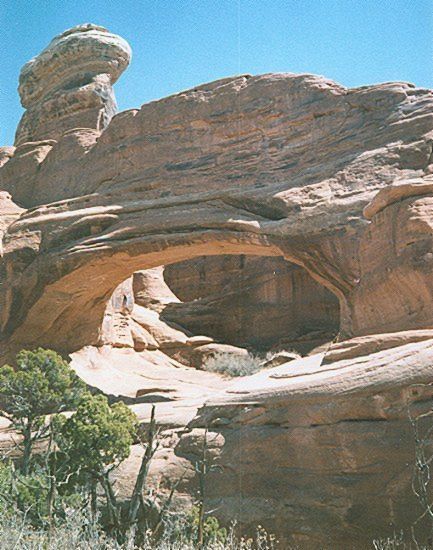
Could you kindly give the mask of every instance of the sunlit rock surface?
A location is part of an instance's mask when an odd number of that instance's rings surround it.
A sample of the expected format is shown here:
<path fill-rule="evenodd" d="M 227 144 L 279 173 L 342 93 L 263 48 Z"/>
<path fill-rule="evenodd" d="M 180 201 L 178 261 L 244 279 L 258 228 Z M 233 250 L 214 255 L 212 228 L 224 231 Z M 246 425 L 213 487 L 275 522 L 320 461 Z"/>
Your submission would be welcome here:
<path fill-rule="evenodd" d="M 110 33 L 104 27 L 87 24 L 75 27 L 55 37 L 43 52 L 25 64 L 21 71 L 19 81 L 19 92 L 22 105 L 26 110 L 17 130 L 15 145 L 47 139 L 59 139 L 65 131 L 80 127 L 101 130 L 106 127 L 117 109 L 112 87 L 129 63 L 131 56 L 131 51 L 127 42 L 120 37 Z"/>

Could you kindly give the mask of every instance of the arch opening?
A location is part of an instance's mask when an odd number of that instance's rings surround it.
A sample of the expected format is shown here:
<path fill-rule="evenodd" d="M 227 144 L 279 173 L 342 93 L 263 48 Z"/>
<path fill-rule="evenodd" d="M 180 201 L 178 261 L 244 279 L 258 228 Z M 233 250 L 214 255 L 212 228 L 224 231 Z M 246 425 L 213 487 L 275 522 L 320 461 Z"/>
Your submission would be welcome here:
<path fill-rule="evenodd" d="M 92 333 L 85 333 L 86 340 L 82 339 L 83 324 L 75 342 L 85 342 L 73 350 L 73 365 L 78 374 L 88 383 L 109 395 L 132 399 L 131 403 L 190 401 L 194 395 L 194 406 L 188 407 L 184 414 L 195 414 L 198 404 L 224 390 L 231 382 L 220 370 L 209 372 L 208 361 L 222 353 L 231 365 L 241 357 L 254 360 L 255 371 L 277 365 L 309 352 L 315 347 L 332 340 L 339 329 L 339 299 L 331 291 L 319 282 L 304 268 L 287 260 L 278 246 L 267 243 L 230 241 L 225 240 L 178 247 L 140 252 L 133 256 L 120 252 L 107 256 L 87 267 L 99 275 L 98 282 L 80 275 L 81 294 L 70 285 L 70 292 L 83 301 L 84 308 L 75 302 L 76 322 L 84 322 Z M 179 411 L 167 409 L 167 414 L 176 416 Z M 192 418 L 182 416 L 182 423 Z"/>
<path fill-rule="evenodd" d="M 333 293 L 312 278 L 305 269 L 280 257 L 233 256 L 201 257 L 185 262 L 169 265 L 164 270 L 164 280 L 181 302 L 167 305 L 163 313 L 164 319 L 182 324 L 192 332 L 203 332 L 221 342 L 262 352 L 291 348 L 302 354 L 308 353 L 315 347 L 333 339 L 339 330 L 339 301 Z"/>
<path fill-rule="evenodd" d="M 219 255 L 215 256 L 201 256 L 155 268 L 138 271 L 116 288 L 105 314 L 101 342 L 119 347 L 132 347 L 137 351 L 160 349 L 184 363 L 198 363 L 190 357 L 191 347 L 209 345 L 230 346 L 247 350 L 251 353 L 264 355 L 268 352 L 293 351 L 304 356 L 316 347 L 333 340 L 338 332 L 340 316 L 338 297 L 311 277 L 305 269 L 278 256 Z"/>
<path fill-rule="evenodd" d="M 37 285 L 36 293 L 28 283 L 24 288 L 26 293 L 37 297 L 32 306 L 26 308 L 26 315 L 22 320 L 15 314 L 14 321 L 21 321 L 17 327 L 10 326 L 11 336 L 9 341 L 21 348 L 37 342 L 44 347 L 52 347 L 63 353 L 75 352 L 86 346 L 100 346 L 113 343 L 118 347 L 124 346 L 124 338 L 115 334 L 120 323 L 123 332 L 128 333 L 127 319 L 120 320 L 134 299 L 113 306 L 113 296 L 130 281 L 134 273 L 165 267 L 167 280 L 164 284 L 174 298 L 159 306 L 158 316 L 168 325 L 179 323 L 178 316 L 184 317 L 191 307 L 213 302 L 212 296 L 203 292 L 204 288 L 213 289 L 202 263 L 219 264 L 220 273 L 233 274 L 233 289 L 221 289 L 222 295 L 215 297 L 222 313 L 214 320 L 210 338 L 263 351 L 279 344 L 271 338 L 280 314 L 262 317 L 262 313 L 275 311 L 280 302 L 286 310 L 282 318 L 290 316 L 296 337 L 302 337 L 325 330 L 329 333 L 338 330 L 338 298 L 344 306 L 344 298 L 332 282 L 316 273 L 321 266 L 314 266 L 313 271 L 299 266 L 302 257 L 295 248 L 284 251 L 277 243 L 256 234 L 240 232 L 219 232 L 208 231 L 186 235 L 175 235 L 171 238 L 114 242 L 112 247 L 105 246 L 95 252 L 90 262 L 86 248 L 73 249 L 65 265 L 69 269 L 58 278 L 56 270 L 56 255 L 52 256 L 53 269 L 44 269 L 43 274 L 48 280 L 33 279 Z M 202 276 L 201 295 L 188 297 L 175 281 L 174 273 L 180 269 L 185 273 L 192 268 L 197 272 L 196 283 Z M 238 330 L 224 329 L 224 313 L 229 305 L 231 313 L 225 314 L 230 320 L 237 319 Z M 304 343 L 300 349 L 303 354 L 324 340 L 318 333 L 316 342 Z M 194 323 L 205 326 L 198 316 L 185 330 L 189 335 L 197 333 Z M 308 296 L 310 313 L 304 319 L 301 306 Z M 320 294 L 324 302 L 318 309 L 313 302 Z M 113 324 L 110 320 L 114 313 L 119 319 Z M 131 336 L 127 346 L 134 348 Z M 58 326 L 65 327 L 62 332 L 57 331 Z M 175 293 L 183 294 L 181 301 Z M 170 267 L 184 263 L 184 267 Z M 251 310 L 256 318 L 252 321 Z M 172 304 L 182 301 L 184 305 Z M 247 330 L 253 326 L 252 334 Z M 232 308 L 237 304 L 237 312 Z M 221 279 L 218 284 L 224 285 Z"/>

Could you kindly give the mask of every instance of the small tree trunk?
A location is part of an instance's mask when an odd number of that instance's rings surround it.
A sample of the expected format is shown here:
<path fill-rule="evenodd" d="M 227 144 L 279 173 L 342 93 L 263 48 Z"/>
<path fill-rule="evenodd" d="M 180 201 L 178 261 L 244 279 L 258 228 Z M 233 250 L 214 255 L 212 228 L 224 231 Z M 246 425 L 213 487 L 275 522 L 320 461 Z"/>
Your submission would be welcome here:
<path fill-rule="evenodd" d="M 90 488 L 90 495 L 91 513 L 93 522 L 97 521 L 96 520 L 97 514 L 97 501 L 96 482 L 97 481 L 93 480 L 89 483 L 91 483 Z"/>
<path fill-rule="evenodd" d="M 23 431 L 23 459 L 21 471 L 22 475 L 28 475 L 30 466 L 31 455 L 32 451 L 32 424 L 29 420 Z"/>
<path fill-rule="evenodd" d="M 140 505 L 141 498 L 145 483 L 148 473 L 149 465 L 155 451 L 154 446 L 154 442 L 156 431 L 155 411 L 155 407 L 153 404 L 152 408 L 149 428 L 147 445 L 146 450 L 143 456 L 139 472 L 137 476 L 130 502 L 128 522 L 131 527 L 136 522 Z"/>
<path fill-rule="evenodd" d="M 175 492 L 177 488 L 180 483 L 184 478 L 185 473 L 172 487 L 169 495 L 161 509 L 159 513 L 157 522 L 153 530 L 153 534 L 152 535 L 154 540 L 157 541 L 160 537 L 162 533 L 163 529 L 163 522 L 165 518 L 166 513 L 170 507 Z"/>
<path fill-rule="evenodd" d="M 117 500 L 114 493 L 111 483 L 109 479 L 108 474 L 105 474 L 101 481 L 105 493 L 107 504 L 107 508 L 110 522 L 118 534 L 120 533 L 121 527 L 119 514 L 119 510 L 117 504 Z"/>
<path fill-rule="evenodd" d="M 207 463 L 207 430 L 206 428 L 204 435 L 202 447 L 202 454 L 200 462 L 197 469 L 199 476 L 199 499 L 198 506 L 199 510 L 197 544 L 199 550 L 202 550 L 204 543 L 204 528 L 205 510 L 204 506 L 205 500 L 205 492 L 206 476 L 208 472 Z"/>
<path fill-rule="evenodd" d="M 201 499 L 199 503 L 199 507 L 198 528 L 197 545 L 199 550 L 202 550 L 204 542 L 204 501 Z"/>
<path fill-rule="evenodd" d="M 56 478 L 56 462 L 54 458 L 52 469 L 51 469 L 49 478 L 50 482 L 48 498 L 48 507 L 49 529 L 49 537 L 51 537 L 52 530 L 53 524 L 53 511 L 55 499 L 57 491 Z"/>

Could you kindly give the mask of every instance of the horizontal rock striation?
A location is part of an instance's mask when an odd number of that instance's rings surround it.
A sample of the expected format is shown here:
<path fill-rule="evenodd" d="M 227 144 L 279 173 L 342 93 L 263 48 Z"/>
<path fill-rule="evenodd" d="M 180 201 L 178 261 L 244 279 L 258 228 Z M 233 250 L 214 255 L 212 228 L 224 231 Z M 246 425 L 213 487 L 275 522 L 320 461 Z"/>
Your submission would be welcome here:
<path fill-rule="evenodd" d="M 105 304 L 115 287 L 137 270 L 209 254 L 242 254 L 279 255 L 306 268 L 313 277 L 339 296 L 342 334 L 364 333 L 352 324 L 352 293 L 360 280 L 359 243 L 367 223 L 361 211 L 378 191 L 398 179 L 424 176 L 430 169 L 433 116 L 431 92 L 403 84 L 388 84 L 349 90 L 318 77 L 306 75 L 267 75 L 259 77 L 239 77 L 214 83 L 117 115 L 99 137 L 95 130 L 72 130 L 57 141 L 22 144 L 0 170 L 0 187 L 10 191 L 17 202 L 13 189 L 20 188 L 19 197 L 28 194 L 25 204 L 33 208 L 10 227 L 4 240 L 5 257 L 14 287 L 2 286 L 14 302 L 14 318 L 2 318 L 3 336 L 9 339 L 14 333 L 26 343 L 38 339 L 45 345 L 74 348 L 97 341 Z M 62 343 L 52 321 L 61 316 L 70 329 L 68 339 Z M 23 246 L 27 249 L 25 270 L 14 271 L 14 257 Z"/>
<path fill-rule="evenodd" d="M 189 426 L 198 441 L 202 440 L 206 429 L 216 439 L 224 440 L 215 459 L 222 468 L 208 480 L 208 506 L 228 523 L 234 516 L 253 533 L 257 523 L 278 534 L 283 548 L 295 546 L 303 550 L 336 549 L 362 550 L 371 547 L 373 539 L 392 537 L 394 533 L 404 531 L 410 538 L 410 528 L 424 511 L 412 492 L 414 458 L 413 437 L 408 411 L 415 417 L 431 408 L 433 340 L 411 344 L 349 360 L 338 361 L 323 368 L 315 356 L 283 365 L 232 384 L 223 395 L 209 400 Z M 185 459 L 194 457 L 187 432 L 174 450 L 179 457 L 179 472 Z M 431 426 L 428 420 L 419 426 L 421 437 Z M 423 523 L 419 521 L 414 530 L 420 539 Z"/>

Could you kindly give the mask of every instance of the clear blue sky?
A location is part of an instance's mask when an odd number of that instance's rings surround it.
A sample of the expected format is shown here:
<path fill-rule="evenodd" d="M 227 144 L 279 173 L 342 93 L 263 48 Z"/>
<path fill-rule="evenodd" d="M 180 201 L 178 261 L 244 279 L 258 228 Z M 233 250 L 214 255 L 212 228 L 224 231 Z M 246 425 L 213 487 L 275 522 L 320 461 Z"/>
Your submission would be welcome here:
<path fill-rule="evenodd" d="M 16 90 L 19 71 L 22 65 L 41 50 L 55 35 L 72 26 L 86 22 L 97 23 L 126 38 L 133 48 L 133 62 L 115 86 L 120 110 L 139 106 L 145 102 L 218 78 L 239 73 L 290 72 L 310 72 L 325 75 L 347 86 L 354 86 L 392 80 L 409 81 L 424 87 L 433 87 L 433 0 L 0 0 L 0 145 L 12 143 L 16 125 L 22 112 Z"/>

